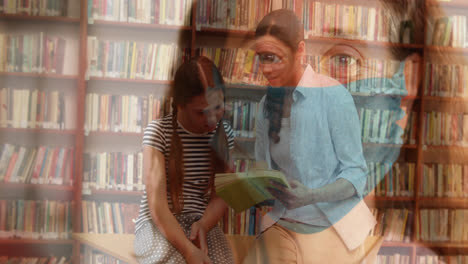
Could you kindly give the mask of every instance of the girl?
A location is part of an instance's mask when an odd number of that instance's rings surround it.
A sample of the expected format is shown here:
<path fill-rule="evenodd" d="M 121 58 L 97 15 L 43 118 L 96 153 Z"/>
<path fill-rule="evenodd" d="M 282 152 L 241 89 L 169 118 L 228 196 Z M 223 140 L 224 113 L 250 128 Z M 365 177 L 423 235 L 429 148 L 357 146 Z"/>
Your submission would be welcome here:
<path fill-rule="evenodd" d="M 233 148 L 233 130 L 222 118 L 224 113 L 224 98 L 225 90 L 223 78 L 212 61 L 204 57 L 196 57 L 180 66 L 176 73 L 171 95 L 173 99 L 172 106 L 172 114 L 149 124 L 145 131 L 143 141 L 143 164 L 146 189 L 142 199 L 139 216 L 136 223 L 136 235 L 134 245 L 135 254 L 141 263 L 233 263 L 233 257 L 226 239 L 221 229 L 216 225 L 222 216 L 226 206 L 225 202 L 216 196 L 214 189 L 214 173 L 227 172 L 230 157 L 229 150 Z"/>

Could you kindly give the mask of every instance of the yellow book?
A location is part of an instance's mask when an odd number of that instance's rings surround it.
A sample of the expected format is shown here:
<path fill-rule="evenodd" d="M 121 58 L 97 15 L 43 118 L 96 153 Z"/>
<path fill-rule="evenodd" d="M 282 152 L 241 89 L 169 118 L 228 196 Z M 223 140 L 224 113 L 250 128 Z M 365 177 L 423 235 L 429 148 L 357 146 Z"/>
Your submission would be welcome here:
<path fill-rule="evenodd" d="M 136 42 L 132 42 L 132 48 L 131 46 L 132 52 L 132 58 L 130 74 L 130 79 L 134 79 L 135 77 L 135 71 L 137 58 L 136 58 L 138 54 L 137 51 L 137 44 Z"/>
<path fill-rule="evenodd" d="M 287 188 L 291 188 L 283 173 L 275 170 L 258 169 L 254 169 L 247 172 L 237 173 L 228 173 L 216 174 L 215 180 L 216 194 L 225 201 L 237 212 L 241 212 L 253 206 L 266 200 L 274 198 L 272 194 L 268 191 L 267 187 L 274 187 L 269 181 L 274 181 L 287 187 Z"/>

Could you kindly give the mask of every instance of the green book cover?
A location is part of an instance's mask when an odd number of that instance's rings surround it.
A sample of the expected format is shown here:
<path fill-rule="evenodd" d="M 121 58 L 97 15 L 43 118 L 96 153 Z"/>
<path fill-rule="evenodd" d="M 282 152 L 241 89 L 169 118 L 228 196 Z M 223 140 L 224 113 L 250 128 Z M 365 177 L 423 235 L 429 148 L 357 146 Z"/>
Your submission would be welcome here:
<path fill-rule="evenodd" d="M 289 188 L 290 188 L 289 184 L 285 176 L 282 172 L 274 170 L 259 169 L 255 169 L 247 172 L 237 173 L 230 173 L 216 174 L 215 183 L 216 191 L 217 195 L 225 201 L 237 212 L 241 212 L 257 204 L 269 199 L 274 199 L 273 195 L 268 191 L 267 187 L 274 187 L 269 181 L 275 181 Z"/>

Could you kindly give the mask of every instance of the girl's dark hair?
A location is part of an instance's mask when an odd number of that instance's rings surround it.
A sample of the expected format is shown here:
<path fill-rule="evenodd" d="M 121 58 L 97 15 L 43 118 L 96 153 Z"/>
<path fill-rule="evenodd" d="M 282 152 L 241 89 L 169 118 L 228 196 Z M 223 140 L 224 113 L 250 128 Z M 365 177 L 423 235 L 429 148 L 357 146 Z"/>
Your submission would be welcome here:
<path fill-rule="evenodd" d="M 171 198 L 173 205 L 173 212 L 177 214 L 181 213 L 183 208 L 183 192 L 184 172 L 183 149 L 182 143 L 177 130 L 178 126 L 177 119 L 177 106 L 182 106 L 188 104 L 193 97 L 205 94 L 209 90 L 221 90 L 225 95 L 225 88 L 224 81 L 219 71 L 213 62 L 209 59 L 203 56 L 199 56 L 191 59 L 180 66 L 176 72 L 173 86 L 169 93 L 172 98 L 172 130 L 171 145 L 169 154 L 168 173 Z M 221 119 L 218 124 L 217 129 L 213 137 L 211 153 L 212 163 L 212 174 L 206 191 L 214 191 L 214 173 L 227 172 L 230 157 L 228 148 L 227 137 L 225 132 L 223 120 Z"/>
<path fill-rule="evenodd" d="M 279 9 L 268 14 L 261 20 L 256 29 L 255 34 L 256 39 L 269 35 L 277 39 L 290 48 L 293 53 L 297 52 L 298 44 L 304 40 L 304 29 L 302 23 L 293 11 L 286 9 Z M 285 92 L 285 87 L 268 87 L 266 97 L 264 109 L 264 113 L 269 122 L 268 136 L 277 144 L 280 140 L 279 134 L 281 129 L 281 120 L 283 113 L 283 108 Z"/>

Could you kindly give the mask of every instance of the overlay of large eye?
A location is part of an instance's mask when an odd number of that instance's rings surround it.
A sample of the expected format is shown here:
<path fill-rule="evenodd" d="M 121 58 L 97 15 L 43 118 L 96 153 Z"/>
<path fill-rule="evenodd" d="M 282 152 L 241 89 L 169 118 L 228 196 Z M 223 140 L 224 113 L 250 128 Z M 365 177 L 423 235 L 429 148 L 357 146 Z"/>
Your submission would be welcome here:
<path fill-rule="evenodd" d="M 334 46 L 325 53 L 322 57 L 320 62 L 321 68 L 321 72 L 339 81 L 340 83 L 345 84 L 354 81 L 359 78 L 358 76 L 360 67 L 363 65 L 364 58 L 358 50 L 353 47 L 346 44 L 339 44 Z"/>
<path fill-rule="evenodd" d="M 273 53 L 261 53 L 257 54 L 259 61 L 262 64 L 270 64 L 279 63 L 281 62 L 281 58 L 275 54 Z"/>

